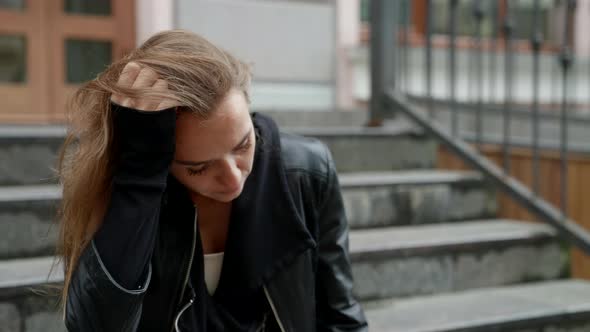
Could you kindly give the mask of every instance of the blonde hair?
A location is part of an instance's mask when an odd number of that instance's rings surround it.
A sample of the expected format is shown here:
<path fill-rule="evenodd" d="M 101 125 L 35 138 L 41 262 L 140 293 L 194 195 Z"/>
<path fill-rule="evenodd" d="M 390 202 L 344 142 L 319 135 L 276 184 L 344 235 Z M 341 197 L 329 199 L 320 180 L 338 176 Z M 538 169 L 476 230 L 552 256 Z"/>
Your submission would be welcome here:
<path fill-rule="evenodd" d="M 60 307 L 64 312 L 70 283 L 81 253 L 90 242 L 102 222 L 110 197 L 112 186 L 114 151 L 112 112 L 110 106 L 110 94 L 117 93 L 134 98 L 164 97 L 174 99 L 184 109 L 206 119 L 232 88 L 243 92 L 248 103 L 251 71 L 249 66 L 195 33 L 182 30 L 171 30 L 158 33 L 150 38 L 124 58 L 114 62 L 95 78 L 78 89 L 69 101 L 66 109 L 68 132 L 57 158 L 57 175 L 63 188 L 63 197 L 58 207 L 57 218 L 59 225 L 56 262 L 63 261 L 64 283 L 61 290 Z M 121 71 L 129 61 L 154 70 L 159 77 L 167 82 L 169 93 L 156 93 L 147 89 L 127 89 L 116 86 Z"/>

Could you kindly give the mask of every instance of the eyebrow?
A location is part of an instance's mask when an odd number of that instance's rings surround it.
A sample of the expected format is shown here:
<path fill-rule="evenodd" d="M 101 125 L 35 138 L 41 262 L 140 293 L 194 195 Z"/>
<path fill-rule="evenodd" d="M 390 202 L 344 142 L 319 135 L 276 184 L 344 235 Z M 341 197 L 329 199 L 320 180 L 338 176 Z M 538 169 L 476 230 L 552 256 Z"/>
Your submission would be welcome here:
<path fill-rule="evenodd" d="M 176 160 L 175 158 L 174 162 L 184 165 L 189 166 L 200 166 L 204 164 L 206 164 L 212 161 L 213 160 L 202 161 L 196 162 L 198 161 L 180 160 Z M 233 149 L 234 150 L 235 150 L 241 147 L 249 137 L 253 129 L 250 129 L 242 139 Z"/>

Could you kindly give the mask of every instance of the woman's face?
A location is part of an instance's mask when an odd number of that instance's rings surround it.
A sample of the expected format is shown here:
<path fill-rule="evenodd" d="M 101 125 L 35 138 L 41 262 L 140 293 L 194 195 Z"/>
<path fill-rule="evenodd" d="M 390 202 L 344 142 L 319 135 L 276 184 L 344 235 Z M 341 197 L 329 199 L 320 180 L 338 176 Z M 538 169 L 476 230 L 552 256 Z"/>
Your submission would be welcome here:
<path fill-rule="evenodd" d="M 255 147 L 255 132 L 245 97 L 241 91 L 231 90 L 209 119 L 202 120 L 187 112 L 181 112 L 177 118 L 176 127 L 176 143 L 175 156 L 170 169 L 171 174 L 190 191 L 192 195 L 198 194 L 220 202 L 229 202 L 238 197 L 242 191 L 245 181 L 252 170 Z"/>

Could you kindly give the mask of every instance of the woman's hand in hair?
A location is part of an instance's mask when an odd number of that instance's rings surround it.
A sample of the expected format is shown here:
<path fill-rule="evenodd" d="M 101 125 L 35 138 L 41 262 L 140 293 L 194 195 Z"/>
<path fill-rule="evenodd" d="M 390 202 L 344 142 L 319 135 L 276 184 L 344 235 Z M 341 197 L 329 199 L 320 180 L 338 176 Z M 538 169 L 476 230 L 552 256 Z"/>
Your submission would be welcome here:
<path fill-rule="evenodd" d="M 138 64 L 134 62 L 129 62 L 124 68 L 118 80 L 117 85 L 124 88 L 141 89 L 151 88 L 155 91 L 164 92 L 168 91 L 167 81 L 159 79 L 156 73 L 148 67 L 142 67 Z M 158 111 L 176 106 L 173 100 L 159 97 L 153 97 L 137 99 L 114 93 L 111 97 L 111 101 L 122 106 L 145 111 Z"/>

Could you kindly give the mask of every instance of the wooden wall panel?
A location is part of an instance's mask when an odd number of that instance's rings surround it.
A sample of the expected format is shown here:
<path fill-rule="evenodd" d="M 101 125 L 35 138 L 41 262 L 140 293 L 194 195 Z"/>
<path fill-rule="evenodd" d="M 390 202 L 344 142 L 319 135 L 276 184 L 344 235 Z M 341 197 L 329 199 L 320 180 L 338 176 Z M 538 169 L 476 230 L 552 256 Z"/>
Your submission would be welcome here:
<path fill-rule="evenodd" d="M 571 218 L 590 231 L 590 154 L 571 154 L 568 159 L 568 201 L 567 208 Z M 558 207 L 560 206 L 560 190 L 561 182 L 559 153 L 552 151 L 542 151 L 540 159 L 540 193 L 542 197 Z M 527 149 L 513 149 L 510 154 L 511 174 L 532 189 L 532 153 Z M 505 194 L 498 192 L 499 206 L 498 217 L 531 221 L 535 221 L 538 219 Z M 571 269 L 572 277 L 590 279 L 590 257 L 572 248 L 572 264 Z M 462 161 L 446 149 L 441 147 L 438 152 L 437 168 L 459 170 L 468 168 Z M 496 146 L 487 146 L 482 149 L 483 153 L 498 165 L 501 165 L 502 157 L 501 148 Z"/>

